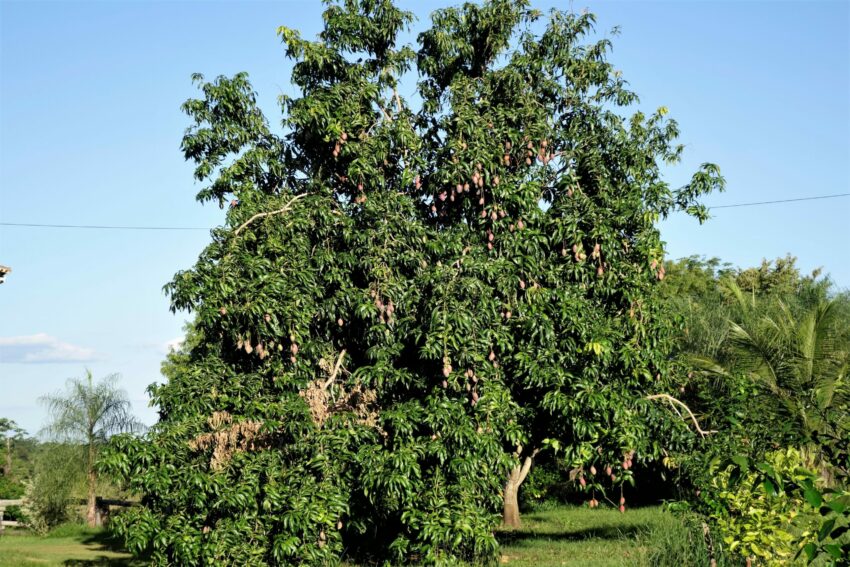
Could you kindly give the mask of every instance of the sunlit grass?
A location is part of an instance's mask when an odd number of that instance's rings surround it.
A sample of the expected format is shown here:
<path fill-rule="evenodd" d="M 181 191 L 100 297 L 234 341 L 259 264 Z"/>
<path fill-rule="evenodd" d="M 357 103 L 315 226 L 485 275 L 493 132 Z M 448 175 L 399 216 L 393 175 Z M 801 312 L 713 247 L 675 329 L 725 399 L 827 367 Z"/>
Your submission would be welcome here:
<path fill-rule="evenodd" d="M 650 507 L 630 509 L 623 513 L 611 508 L 588 509 L 579 507 L 563 506 L 549 511 L 524 514 L 521 529 L 500 532 L 499 537 L 502 544 L 500 563 L 515 566 L 565 566 L 608 567 L 652 565 L 652 557 L 659 554 L 655 547 L 662 545 L 661 533 L 666 536 L 683 537 L 686 531 L 679 518 L 659 507 Z"/>
<path fill-rule="evenodd" d="M 690 534 L 681 519 L 660 507 L 629 508 L 624 514 L 612 508 L 589 509 L 571 506 L 559 506 L 550 510 L 523 514 L 521 529 L 500 531 L 498 535 L 501 545 L 499 564 L 518 567 L 529 566 L 538 567 L 559 566 L 616 567 L 661 565 L 701 565 L 690 553 L 704 559 L 698 546 L 688 539 Z M 123 552 L 120 542 L 113 539 L 103 530 L 74 525 L 64 525 L 54 530 L 46 537 L 9 530 L 0 540 L 0 567 L 107 566 L 136 567 L 146 563 L 132 560 L 129 554 Z"/>
<path fill-rule="evenodd" d="M 122 550 L 120 542 L 114 540 L 103 529 L 93 529 L 70 524 L 60 526 L 46 536 L 42 536 L 16 530 L 7 530 L 0 540 L 0 567 L 99 566 L 128 567 L 145 564 L 131 559 L 130 555 Z"/>

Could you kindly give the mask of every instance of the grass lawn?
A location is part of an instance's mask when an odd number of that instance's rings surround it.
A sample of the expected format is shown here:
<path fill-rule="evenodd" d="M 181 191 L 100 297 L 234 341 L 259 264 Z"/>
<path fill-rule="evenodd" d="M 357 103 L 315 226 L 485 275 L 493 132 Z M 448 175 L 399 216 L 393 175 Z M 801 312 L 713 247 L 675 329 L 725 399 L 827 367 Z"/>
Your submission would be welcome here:
<path fill-rule="evenodd" d="M 144 563 L 132 560 L 130 555 L 122 550 L 120 542 L 115 541 L 102 529 L 92 529 L 74 525 L 65 525 L 58 528 L 45 537 L 15 530 L 7 529 L 0 539 L 0 567 L 10 567 L 97 566 L 134 567 Z"/>
<path fill-rule="evenodd" d="M 684 533 L 682 523 L 678 518 L 658 507 L 629 509 L 625 514 L 609 508 L 591 510 L 581 507 L 561 506 L 551 510 L 524 514 L 521 529 L 500 531 L 498 535 L 501 545 L 500 564 L 521 567 L 526 566 L 543 567 L 554 566 L 611 567 L 652 565 L 651 552 L 673 542 L 680 544 Z M 105 566 L 137 567 L 145 564 L 134 560 L 122 550 L 120 542 L 111 539 L 105 531 L 67 524 L 58 528 L 45 537 L 8 530 L 0 540 L 0 567 Z M 677 561 L 679 565 L 691 564 Z"/>
<path fill-rule="evenodd" d="M 682 534 L 684 529 L 680 520 L 660 507 L 629 508 L 624 514 L 612 508 L 591 509 L 579 507 L 562 506 L 549 511 L 524 514 L 521 529 L 499 532 L 499 538 L 502 545 L 500 563 L 517 567 L 528 566 L 540 567 L 557 566 L 609 567 L 651 565 L 649 554 L 654 548 L 666 545 L 671 536 Z"/>

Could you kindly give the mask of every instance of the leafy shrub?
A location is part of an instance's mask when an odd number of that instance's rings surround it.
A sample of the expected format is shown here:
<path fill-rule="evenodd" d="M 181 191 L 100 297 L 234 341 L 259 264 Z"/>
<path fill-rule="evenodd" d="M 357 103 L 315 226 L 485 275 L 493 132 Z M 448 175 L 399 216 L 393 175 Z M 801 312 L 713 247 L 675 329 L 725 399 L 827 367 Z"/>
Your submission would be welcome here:
<path fill-rule="evenodd" d="M 23 511 L 31 528 L 40 533 L 45 533 L 53 527 L 76 518 L 72 508 L 69 504 L 69 500 L 84 480 L 79 464 L 80 460 L 75 458 L 79 448 L 71 445 L 57 444 L 46 444 L 36 462 L 33 478 L 27 483 L 24 497 L 26 501 Z"/>
<path fill-rule="evenodd" d="M 33 482 L 27 484 L 22 511 L 27 520 L 28 526 L 37 533 L 46 534 L 51 528 L 69 520 L 71 516 L 65 493 L 57 495 L 42 489 Z"/>
<path fill-rule="evenodd" d="M 25 492 L 25 485 L 21 482 L 15 480 L 0 474 L 0 499 L 19 499 L 23 497 Z M 25 516 L 19 507 L 15 506 L 11 507 L 7 507 L 4 512 L 4 519 L 14 521 L 25 521 Z"/>
<path fill-rule="evenodd" d="M 824 461 L 828 463 L 827 481 L 840 487 L 834 488 L 821 488 L 817 481 L 823 478 L 807 478 L 797 485 L 808 503 L 822 518 L 815 530 L 804 532 L 799 541 L 800 550 L 797 555 L 805 554 L 809 564 L 820 559 L 842 565 L 850 565 L 850 490 L 847 485 L 850 478 L 850 429 L 845 421 L 844 425 L 839 424 L 833 434 L 820 435 L 818 439 L 822 452 Z"/>
<path fill-rule="evenodd" d="M 786 565 L 795 554 L 799 531 L 805 532 L 813 526 L 814 516 L 804 514 L 804 498 L 798 491 L 785 489 L 812 477 L 810 473 L 802 469 L 803 460 L 798 450 L 790 448 L 767 454 L 764 461 L 753 464 L 746 458 L 738 456 L 732 458 L 732 462 L 715 468 L 715 478 L 708 489 L 701 492 L 702 499 L 709 509 L 709 517 L 717 528 L 729 553 L 744 559 L 756 560 L 767 565 Z"/>
<path fill-rule="evenodd" d="M 850 491 L 846 490 L 825 489 L 819 490 L 811 479 L 805 479 L 800 485 L 806 500 L 821 516 L 820 522 L 811 530 L 804 531 L 798 541 L 800 548 L 797 556 L 804 554 L 810 564 L 820 558 L 828 561 L 833 561 L 840 565 L 850 565 Z"/>

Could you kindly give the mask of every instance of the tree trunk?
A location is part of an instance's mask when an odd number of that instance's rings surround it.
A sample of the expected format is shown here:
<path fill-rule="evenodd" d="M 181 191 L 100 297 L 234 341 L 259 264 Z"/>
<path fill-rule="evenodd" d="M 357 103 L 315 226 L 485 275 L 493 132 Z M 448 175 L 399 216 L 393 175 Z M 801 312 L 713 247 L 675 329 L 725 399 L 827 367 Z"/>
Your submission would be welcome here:
<path fill-rule="evenodd" d="M 96 492 L 96 482 L 97 478 L 94 468 L 94 462 L 95 458 L 94 449 L 94 444 L 89 444 L 88 467 L 87 473 L 88 481 L 87 507 L 86 518 L 88 526 L 93 527 L 97 526 Z"/>
<path fill-rule="evenodd" d="M 519 478 L 521 471 L 521 467 L 517 466 L 512 469 L 504 489 L 503 527 L 512 528 L 520 528 L 520 517 L 518 501 Z"/>
<path fill-rule="evenodd" d="M 6 461 L 3 472 L 6 477 L 10 476 L 12 472 L 12 462 L 11 441 L 11 437 L 6 437 Z"/>
<path fill-rule="evenodd" d="M 533 463 L 533 459 L 540 450 L 535 449 L 530 456 L 527 456 L 521 466 L 518 465 L 512 469 L 504 488 L 503 495 L 504 504 L 503 511 L 503 526 L 509 528 L 519 528 L 521 524 L 518 500 L 518 492 L 519 488 L 527 476 Z M 521 452 L 521 448 L 517 451 L 517 457 Z"/>

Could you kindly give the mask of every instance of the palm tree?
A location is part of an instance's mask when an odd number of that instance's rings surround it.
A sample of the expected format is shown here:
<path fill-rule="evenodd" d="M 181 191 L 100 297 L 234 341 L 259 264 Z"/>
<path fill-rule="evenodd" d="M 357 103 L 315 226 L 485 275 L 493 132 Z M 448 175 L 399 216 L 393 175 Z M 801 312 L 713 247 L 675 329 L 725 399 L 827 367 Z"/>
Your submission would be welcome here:
<path fill-rule="evenodd" d="M 692 357 L 698 367 L 711 374 L 722 376 L 743 373 L 773 394 L 793 421 L 802 437 L 808 441 L 803 449 L 809 454 L 810 462 L 824 471 L 821 452 L 812 441 L 820 434 L 833 434 L 848 417 L 847 410 L 850 399 L 850 385 L 847 378 L 850 365 L 850 342 L 847 335 L 847 298 L 844 294 L 831 298 L 821 297 L 815 300 L 793 305 L 786 300 L 760 301 L 744 292 L 732 281 L 725 283 L 736 304 L 737 321 L 730 320 L 725 343 L 726 355 L 722 361 L 703 356 Z"/>
<path fill-rule="evenodd" d="M 39 400 L 46 405 L 50 416 L 50 422 L 44 431 L 51 437 L 57 440 L 77 444 L 84 452 L 80 458 L 84 459 L 87 479 L 87 508 L 86 515 L 87 523 L 93 527 L 96 523 L 96 496 L 97 476 L 95 465 L 99 448 L 113 434 L 124 432 L 135 432 L 141 430 L 142 426 L 130 413 L 130 405 L 125 392 L 117 387 L 119 375 L 111 374 L 95 384 L 91 371 L 87 370 L 85 378 L 68 378 L 65 392 L 42 396 Z"/>

